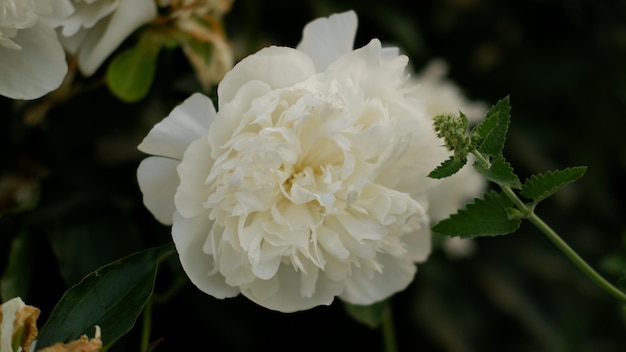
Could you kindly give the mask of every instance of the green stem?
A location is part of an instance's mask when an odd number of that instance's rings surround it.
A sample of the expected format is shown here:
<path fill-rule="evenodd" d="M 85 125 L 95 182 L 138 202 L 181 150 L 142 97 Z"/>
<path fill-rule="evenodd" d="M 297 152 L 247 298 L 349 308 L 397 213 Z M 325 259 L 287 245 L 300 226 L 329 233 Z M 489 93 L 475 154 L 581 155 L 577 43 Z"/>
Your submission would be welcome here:
<path fill-rule="evenodd" d="M 570 247 L 557 233 L 538 216 L 534 213 L 533 209 L 528 207 L 515 193 L 510 187 L 498 184 L 502 190 L 522 214 L 542 232 L 584 273 L 602 289 L 622 302 L 626 303 L 626 293 L 617 288 L 609 282 L 589 265 L 586 261 L 579 256 L 577 252 Z M 490 168 L 490 161 L 479 152 L 475 150 L 472 153 L 485 168 Z"/>
<path fill-rule="evenodd" d="M 393 320 L 392 308 L 390 304 L 388 304 L 384 311 L 383 315 L 382 324 L 382 331 L 384 343 L 384 352 L 398 352 L 395 336 L 395 332 Z"/>
<path fill-rule="evenodd" d="M 144 352 L 148 350 L 150 341 L 151 330 L 152 316 L 153 301 L 153 297 L 150 297 L 146 303 L 144 307 L 143 314 L 143 321 L 142 319 L 143 324 L 142 331 L 141 344 L 140 351 Z"/>
<path fill-rule="evenodd" d="M 626 294 L 614 286 L 596 271 L 583 259 L 551 228 L 540 218 L 536 214 L 532 213 L 526 218 L 531 222 L 549 238 L 573 263 L 601 288 L 622 302 L 626 303 Z"/>

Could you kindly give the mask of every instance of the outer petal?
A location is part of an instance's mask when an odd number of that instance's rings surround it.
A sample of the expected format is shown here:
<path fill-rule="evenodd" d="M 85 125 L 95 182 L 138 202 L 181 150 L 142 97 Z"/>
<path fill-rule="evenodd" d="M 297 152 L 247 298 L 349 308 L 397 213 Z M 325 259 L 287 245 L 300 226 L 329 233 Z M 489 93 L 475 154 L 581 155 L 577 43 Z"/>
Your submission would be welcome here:
<path fill-rule="evenodd" d="M 203 252 L 203 247 L 214 223 L 209 219 L 208 214 L 190 219 L 183 218 L 176 212 L 174 215 L 174 221 L 172 229 L 172 236 L 183 268 L 192 282 L 202 291 L 220 299 L 228 297 L 235 297 L 239 292 L 239 288 L 227 285 L 223 276 L 218 272 L 213 271 L 216 264 L 213 256 Z"/>
<path fill-rule="evenodd" d="M 79 67 L 84 75 L 88 76 L 94 73 L 113 51 L 133 32 L 142 25 L 147 23 L 156 17 L 157 9 L 154 0 L 122 0 L 117 9 L 109 18 L 101 21 L 89 31 L 89 34 L 85 40 L 78 56 Z"/>
<path fill-rule="evenodd" d="M 307 24 L 304 29 L 302 41 L 298 44 L 297 49 L 302 51 L 308 55 L 313 59 L 317 72 L 322 72 L 334 61 L 341 56 L 352 51 L 356 34 L 358 20 L 356 15 L 353 11 L 349 11 L 338 14 L 334 14 L 327 18 L 319 18 Z"/>
<path fill-rule="evenodd" d="M 178 174 L 181 180 L 174 197 L 176 208 L 182 217 L 190 218 L 198 216 L 208 210 L 202 204 L 207 201 L 212 192 L 211 185 L 206 185 L 206 180 L 211 171 L 213 164 L 213 160 L 210 155 L 211 151 L 207 138 L 200 138 L 192 142 L 185 152 L 183 159 L 177 167 Z"/>
<path fill-rule="evenodd" d="M 36 25 L 30 28 L 19 30 L 17 36 L 12 40 L 21 46 L 21 50 L 10 49 L 0 46 L 0 95 L 6 96 L 13 99 L 36 99 L 59 87 L 67 72 L 67 65 L 63 49 L 57 39 L 55 31 L 43 21 L 39 21 Z"/>
<path fill-rule="evenodd" d="M 320 275 L 316 282 L 314 291 L 310 297 L 303 296 L 301 289 L 303 273 L 295 271 L 292 265 L 281 265 L 278 273 L 275 277 L 276 282 L 271 283 L 278 285 L 278 290 L 273 294 L 266 297 L 260 297 L 256 295 L 253 288 L 242 288 L 242 294 L 254 302 L 269 309 L 287 313 L 309 309 L 319 305 L 330 305 L 336 296 L 342 291 L 344 284 L 341 282 L 332 281 L 326 278 L 324 274 Z"/>
<path fill-rule="evenodd" d="M 272 89 L 276 89 L 290 86 L 302 81 L 314 74 L 315 74 L 315 67 L 310 57 L 302 52 L 292 48 L 271 46 L 263 49 L 258 52 L 247 57 L 234 66 L 234 68 L 225 75 L 218 87 L 218 109 L 233 99 L 241 87 L 248 82 L 257 80 L 269 84 Z"/>
<path fill-rule="evenodd" d="M 144 204 L 159 221 L 164 224 L 172 224 L 172 217 L 175 211 L 174 196 L 179 183 L 179 179 L 176 170 L 179 160 L 160 157 L 150 157 L 143 160 L 140 164 L 137 171 L 137 177 L 140 189 L 143 195 L 143 200 Z"/>
<path fill-rule="evenodd" d="M 379 255 L 377 259 L 383 267 L 383 272 L 374 274 L 372 278 L 368 277 L 362 270 L 353 270 L 351 277 L 345 282 L 345 289 L 340 298 L 351 304 L 362 305 L 368 305 L 382 300 L 397 292 L 404 290 L 412 281 L 417 269 L 411 260 L 405 259 L 399 259 L 389 255 Z"/>
<path fill-rule="evenodd" d="M 168 157 L 181 160 L 184 152 L 191 142 L 207 134 L 208 128 L 216 113 L 211 99 L 199 93 L 195 93 L 172 111 L 169 116 L 154 126 L 138 147 L 139 150 L 149 154 Z"/>

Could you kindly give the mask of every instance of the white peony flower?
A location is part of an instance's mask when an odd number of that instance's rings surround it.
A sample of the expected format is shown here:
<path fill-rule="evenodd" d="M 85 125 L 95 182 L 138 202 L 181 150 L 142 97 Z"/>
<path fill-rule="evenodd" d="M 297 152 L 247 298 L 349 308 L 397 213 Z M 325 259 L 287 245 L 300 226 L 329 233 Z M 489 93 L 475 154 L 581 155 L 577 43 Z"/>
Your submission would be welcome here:
<path fill-rule="evenodd" d="M 61 42 L 66 50 L 77 57 L 78 67 L 85 76 L 91 76 L 101 65 L 119 46 L 122 42 L 141 26 L 153 20 L 157 14 L 157 8 L 154 0 L 71 0 L 74 8 L 74 13 L 60 24 L 59 37 Z"/>
<path fill-rule="evenodd" d="M 305 27 L 303 39 L 296 49 L 284 47 L 268 47 L 244 59 L 228 72 L 218 87 L 218 112 L 206 95 L 193 94 L 152 129 L 138 148 L 154 156 L 144 159 L 138 169 L 138 179 L 146 207 L 164 224 L 173 224 L 172 235 L 184 270 L 199 289 L 217 298 L 231 297 L 241 293 L 256 303 L 273 310 L 291 312 L 330 304 L 336 296 L 353 304 L 366 305 L 382 300 L 407 287 L 414 277 L 417 262 L 425 261 L 431 250 L 426 195 L 436 182 L 425 176 L 442 161 L 437 158 L 442 142 L 436 138 L 424 104 L 409 94 L 415 89 L 405 70 L 408 60 L 394 48 L 384 50 L 377 38 L 357 50 L 352 50 L 357 24 L 356 14 L 352 11 L 313 21 Z"/>
<path fill-rule="evenodd" d="M 59 87 L 67 73 L 67 65 L 64 51 L 53 28 L 59 20 L 71 13 L 68 0 L 0 0 L 0 95 L 15 99 L 36 99 Z"/>

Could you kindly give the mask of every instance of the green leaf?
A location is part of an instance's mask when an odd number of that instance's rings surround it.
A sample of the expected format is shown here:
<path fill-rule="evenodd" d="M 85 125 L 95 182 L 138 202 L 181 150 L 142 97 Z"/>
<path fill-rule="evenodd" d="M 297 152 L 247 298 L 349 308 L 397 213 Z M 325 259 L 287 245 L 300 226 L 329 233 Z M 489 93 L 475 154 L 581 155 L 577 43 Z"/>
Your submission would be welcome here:
<path fill-rule="evenodd" d="M 38 347 L 46 347 L 58 342 L 66 342 L 74 340 L 85 334 L 91 336 L 95 325 L 101 326 L 103 345 L 111 344 L 131 329 L 153 291 L 158 264 L 165 257 L 174 252 L 173 243 L 141 251 L 106 265 L 93 272 L 66 292 L 53 310 L 50 317 L 41 330 L 38 340 Z"/>
<path fill-rule="evenodd" d="M 514 189 L 518 189 L 521 188 L 521 183 L 510 164 L 505 160 L 501 153 L 493 159 L 489 168 L 485 168 L 481 163 L 475 162 L 473 166 L 480 174 L 489 180 L 503 186 L 507 186 Z"/>
<path fill-rule="evenodd" d="M 529 199 L 533 199 L 535 203 L 536 203 L 552 195 L 562 187 L 567 184 L 573 182 L 583 176 L 587 167 L 581 166 L 577 167 L 567 168 L 563 170 L 552 171 L 542 174 L 533 175 L 525 181 L 520 194 Z"/>
<path fill-rule="evenodd" d="M 355 305 L 345 302 L 343 302 L 346 310 L 351 317 L 357 321 L 373 329 L 377 328 L 382 322 L 384 314 L 386 309 L 390 309 L 389 304 L 389 300 L 385 300 L 369 305 Z"/>
<path fill-rule="evenodd" d="M 466 164 L 467 160 L 466 158 L 460 159 L 452 156 L 447 160 L 445 161 L 436 168 L 431 172 L 429 173 L 428 177 L 438 179 L 448 177 L 456 173 Z"/>
<path fill-rule="evenodd" d="M 106 76 L 107 80 L 107 84 L 111 92 L 121 100 L 129 103 L 138 101 L 147 95 L 153 82 L 156 70 L 158 56 L 163 40 L 157 40 L 149 32 L 145 32 L 138 42 L 136 46 L 122 52 L 114 58 L 108 67 Z"/>
<path fill-rule="evenodd" d="M 432 228 L 433 232 L 447 236 L 456 236 L 464 238 L 470 238 L 474 237 L 504 235 L 514 232 L 520 225 L 522 219 L 508 216 L 512 210 L 512 202 L 503 194 L 492 191 L 485 194 L 484 199 L 474 199 L 474 202 L 469 204 L 463 209 L 436 224 Z"/>
<path fill-rule="evenodd" d="M 509 98 L 508 96 L 498 101 L 493 107 L 492 105 L 484 120 L 472 129 L 471 135 L 473 144 L 480 153 L 487 155 L 494 156 L 500 154 L 503 150 L 510 119 L 510 112 L 511 108 L 509 104 Z"/>
<path fill-rule="evenodd" d="M 8 257 L 7 267 L 0 280 L 0 303 L 15 297 L 20 297 L 25 300 L 27 299 L 27 294 L 30 284 L 31 275 L 33 270 L 33 255 L 37 252 L 32 249 L 36 248 L 32 238 L 25 229 L 13 239 Z"/>

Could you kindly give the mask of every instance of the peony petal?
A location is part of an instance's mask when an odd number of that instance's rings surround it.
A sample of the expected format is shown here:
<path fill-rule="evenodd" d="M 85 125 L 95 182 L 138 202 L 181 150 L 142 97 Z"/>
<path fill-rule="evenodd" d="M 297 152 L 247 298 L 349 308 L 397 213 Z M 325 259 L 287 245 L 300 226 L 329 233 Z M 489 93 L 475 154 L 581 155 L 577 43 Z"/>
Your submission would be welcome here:
<path fill-rule="evenodd" d="M 36 99 L 59 87 L 63 81 L 68 69 L 63 49 L 57 38 L 55 31 L 43 21 L 39 21 L 36 25 L 30 28 L 18 30 L 17 36 L 11 39 L 20 46 L 21 50 L 9 49 L 0 45 L 0 95 L 15 99 Z"/>
<path fill-rule="evenodd" d="M 201 214 L 207 210 L 203 205 L 212 193 L 210 186 L 205 183 L 205 181 L 210 172 L 213 165 L 213 160 L 210 156 L 211 149 L 206 138 L 200 138 L 191 143 L 185 152 L 182 160 L 177 167 L 178 174 L 181 181 L 174 197 L 176 208 L 182 217 L 191 218 Z"/>
<path fill-rule="evenodd" d="M 345 281 L 345 290 L 339 297 L 349 303 L 359 305 L 368 305 L 382 300 L 397 292 L 404 290 L 411 282 L 417 270 L 416 266 L 407 258 L 403 259 L 399 259 L 390 255 L 382 254 L 377 257 L 377 261 L 383 266 L 382 273 L 374 272 L 373 277 L 369 277 L 365 270 L 352 270 L 352 275 Z"/>
<path fill-rule="evenodd" d="M 68 37 L 75 35 L 82 28 L 88 29 L 93 27 L 96 23 L 114 11 L 119 4 L 115 1 L 105 1 L 101 0 L 93 2 L 80 1 L 74 3 L 75 11 L 61 23 L 62 28 L 61 32 L 63 36 Z"/>
<path fill-rule="evenodd" d="M 359 87 L 364 90 L 365 96 L 380 99 L 383 101 L 405 101 L 406 78 L 407 74 L 404 72 L 408 62 L 408 57 L 404 55 L 389 57 L 391 51 L 382 48 L 380 41 L 376 39 L 372 39 L 367 45 L 344 55 L 332 63 L 324 73 L 336 79 L 347 77 L 355 79 Z"/>
<path fill-rule="evenodd" d="M 256 98 L 264 95 L 271 91 L 271 87 L 267 83 L 259 81 L 251 81 L 243 84 L 236 93 L 229 103 L 220 104 L 220 111 L 212 123 L 208 131 L 209 141 L 212 147 L 215 159 L 221 152 L 220 148 L 232 138 L 234 131 L 238 129 L 242 123 L 245 114 L 250 110 L 252 101 Z M 239 118 L 231 118 L 236 115 Z M 219 100 L 222 101 L 222 96 Z"/>
<path fill-rule="evenodd" d="M 190 219 L 184 218 L 176 212 L 173 219 L 172 235 L 174 243 L 178 252 L 182 267 L 194 285 L 202 291 L 220 299 L 236 296 L 239 292 L 238 288 L 227 285 L 224 277 L 220 274 L 213 271 L 216 264 L 214 256 L 203 253 L 203 246 L 211 230 L 213 223 L 207 216 L 201 216 Z"/>
<path fill-rule="evenodd" d="M 139 27 L 153 20 L 157 14 L 157 9 L 154 0 L 121 0 L 116 11 L 109 17 L 101 21 L 89 30 L 89 33 L 82 46 L 78 55 L 79 68 L 85 76 L 89 76 L 93 74 L 108 57 L 112 53 L 117 49 L 119 45 L 135 31 Z"/>
<path fill-rule="evenodd" d="M 259 81 L 267 83 L 273 89 L 278 89 L 290 86 L 306 79 L 316 73 L 312 59 L 302 52 L 292 48 L 272 46 L 263 49 L 258 52 L 247 57 L 234 66 L 234 68 L 225 75 L 218 87 L 218 110 L 221 110 L 224 105 L 234 99 L 237 93 L 244 84 L 251 81 Z"/>
<path fill-rule="evenodd" d="M 254 289 L 246 287 L 241 289 L 242 294 L 258 304 L 269 309 L 287 313 L 309 309 L 319 305 L 330 305 L 336 295 L 337 295 L 343 290 L 343 283 L 330 280 L 323 275 L 319 275 L 313 290 L 310 286 L 310 283 L 306 283 L 306 287 L 301 286 L 303 283 L 300 275 L 305 275 L 304 273 L 297 271 L 290 265 L 286 264 L 282 264 L 277 274 L 273 280 L 278 280 L 278 289 L 270 296 L 262 296 L 255 294 Z M 303 287 L 307 295 L 311 293 L 311 297 L 304 297 L 302 294 Z"/>
<path fill-rule="evenodd" d="M 195 93 L 181 104 L 174 108 L 172 112 L 163 120 L 154 126 L 138 147 L 139 150 L 149 154 L 177 159 L 182 159 L 184 151 L 191 142 L 201 137 L 206 135 L 208 128 L 216 113 L 211 99 L 199 93 Z"/>
<path fill-rule="evenodd" d="M 179 163 L 179 160 L 160 157 L 149 157 L 140 162 L 137 172 L 137 177 L 140 189 L 143 195 L 143 200 L 144 204 L 156 218 L 160 222 L 167 225 L 172 224 L 172 217 L 175 211 L 174 196 L 179 183 L 176 167 Z"/>
<path fill-rule="evenodd" d="M 410 234 L 403 236 L 402 239 L 406 244 L 406 248 L 408 252 L 410 259 L 418 263 L 425 262 L 431 252 L 432 248 L 432 237 L 430 229 L 427 224 L 424 226 L 422 226 L 417 230 Z M 411 221 L 419 221 L 417 220 L 412 220 L 418 218 L 416 215 Z"/>
<path fill-rule="evenodd" d="M 352 51 L 356 34 L 358 19 L 353 10 L 338 14 L 334 14 L 326 18 L 319 18 L 307 24 L 304 29 L 302 41 L 298 44 L 297 49 L 305 53 L 313 59 L 317 72 L 322 72 L 333 62 L 341 56 Z"/>

